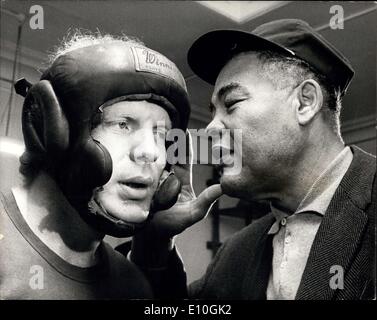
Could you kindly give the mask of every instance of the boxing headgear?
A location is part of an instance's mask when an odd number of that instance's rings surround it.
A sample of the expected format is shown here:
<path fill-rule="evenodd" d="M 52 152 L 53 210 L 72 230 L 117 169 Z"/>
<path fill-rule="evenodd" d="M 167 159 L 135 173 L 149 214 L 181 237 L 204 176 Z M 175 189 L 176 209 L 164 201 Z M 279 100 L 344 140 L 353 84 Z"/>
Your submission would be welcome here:
<path fill-rule="evenodd" d="M 145 100 L 159 105 L 167 111 L 175 128 L 186 130 L 190 112 L 190 108 L 186 86 L 182 75 L 175 64 L 159 53 L 141 45 L 124 42 L 110 42 L 73 50 L 58 57 L 48 70 L 44 72 L 39 82 L 26 91 L 24 80 L 15 84 L 16 91 L 26 96 L 23 107 L 22 124 L 26 150 L 20 161 L 39 161 L 54 168 L 54 176 L 63 193 L 85 220 L 99 230 L 111 235 L 120 237 L 132 235 L 135 226 L 116 219 L 99 208 L 94 208 L 101 205 L 92 202 L 88 211 L 88 203 L 92 197 L 95 189 L 106 184 L 112 173 L 112 159 L 105 147 L 91 137 L 92 118 L 103 106 L 124 100 Z M 180 184 L 174 175 L 170 175 L 155 193 L 155 210 L 167 208 L 174 204 L 180 190 Z"/>

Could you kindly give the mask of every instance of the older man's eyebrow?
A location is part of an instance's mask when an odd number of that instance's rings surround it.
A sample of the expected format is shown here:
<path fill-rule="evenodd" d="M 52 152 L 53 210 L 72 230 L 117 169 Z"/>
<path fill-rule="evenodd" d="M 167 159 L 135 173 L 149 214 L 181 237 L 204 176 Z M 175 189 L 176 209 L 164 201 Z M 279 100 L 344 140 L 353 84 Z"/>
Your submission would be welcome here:
<path fill-rule="evenodd" d="M 236 82 L 233 82 L 223 87 L 218 91 L 217 96 L 219 100 L 221 100 L 228 94 L 232 91 L 235 90 L 245 91 L 245 87 L 240 84 Z"/>
<path fill-rule="evenodd" d="M 218 100 L 223 100 L 226 95 L 235 90 L 239 91 L 245 94 L 248 94 L 248 90 L 242 85 L 236 82 L 232 82 L 224 86 L 218 91 L 216 95 Z M 215 108 L 215 105 L 213 101 L 211 101 L 209 105 L 209 109 L 211 113 L 212 113 Z"/>

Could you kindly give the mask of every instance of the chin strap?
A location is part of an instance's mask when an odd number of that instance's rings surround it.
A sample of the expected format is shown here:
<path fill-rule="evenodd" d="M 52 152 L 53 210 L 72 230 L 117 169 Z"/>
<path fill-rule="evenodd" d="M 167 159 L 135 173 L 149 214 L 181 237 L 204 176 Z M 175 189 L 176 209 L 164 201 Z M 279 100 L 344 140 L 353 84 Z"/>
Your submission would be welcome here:
<path fill-rule="evenodd" d="M 116 225 L 122 226 L 126 226 L 130 227 L 135 228 L 135 225 L 139 225 L 140 224 L 135 224 L 123 221 L 123 220 L 115 218 L 114 216 L 110 215 L 104 207 L 92 197 L 92 198 L 88 203 L 88 209 L 91 214 L 98 215 L 103 217 L 109 220 Z M 140 225 L 142 224 L 141 222 Z"/>
<path fill-rule="evenodd" d="M 111 236 L 118 237 L 126 237 L 133 236 L 145 223 L 140 223 L 136 224 L 127 222 L 116 218 L 109 214 L 106 210 L 100 203 L 95 200 L 94 195 L 88 203 L 86 215 L 88 219 L 92 220 L 96 220 L 97 229 L 102 229 L 103 232 Z"/>

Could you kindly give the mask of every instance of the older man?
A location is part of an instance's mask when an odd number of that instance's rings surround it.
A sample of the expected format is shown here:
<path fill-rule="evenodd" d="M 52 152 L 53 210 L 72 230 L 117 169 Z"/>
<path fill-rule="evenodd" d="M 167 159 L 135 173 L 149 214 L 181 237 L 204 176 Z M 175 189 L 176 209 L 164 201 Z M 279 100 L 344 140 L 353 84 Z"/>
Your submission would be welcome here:
<path fill-rule="evenodd" d="M 198 76 L 214 86 L 211 104 L 212 120 L 206 130 L 215 133 L 225 129 L 242 129 L 242 154 L 228 145 L 222 145 L 234 159 L 242 158 L 242 169 L 240 173 L 230 166 L 222 165 L 221 187 L 226 194 L 246 200 L 271 202 L 271 212 L 233 236 L 220 248 L 204 277 L 190 286 L 189 295 L 198 298 L 231 299 L 364 299 L 373 298 L 375 293 L 375 271 L 376 158 L 354 146 L 345 146 L 340 133 L 340 121 L 341 97 L 345 94 L 354 72 L 346 58 L 307 23 L 299 20 L 285 19 L 263 24 L 250 33 L 230 30 L 220 30 L 207 33 L 195 41 L 188 54 L 189 65 Z M 172 254 L 168 265 L 175 259 Z"/>

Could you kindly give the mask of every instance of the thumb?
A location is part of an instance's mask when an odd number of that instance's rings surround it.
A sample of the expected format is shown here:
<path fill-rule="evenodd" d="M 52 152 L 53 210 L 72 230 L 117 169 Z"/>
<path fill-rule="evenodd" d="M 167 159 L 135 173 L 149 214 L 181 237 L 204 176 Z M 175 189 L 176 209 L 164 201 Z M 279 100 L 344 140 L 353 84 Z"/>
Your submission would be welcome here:
<path fill-rule="evenodd" d="M 195 210 L 193 210 L 193 214 L 195 215 L 194 220 L 203 218 L 206 214 L 213 202 L 223 194 L 220 184 L 216 184 L 207 188 L 203 191 L 201 193 L 195 200 L 195 205 L 194 203 Z"/>

